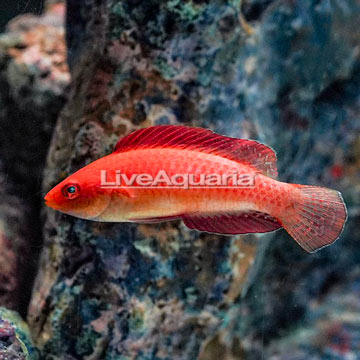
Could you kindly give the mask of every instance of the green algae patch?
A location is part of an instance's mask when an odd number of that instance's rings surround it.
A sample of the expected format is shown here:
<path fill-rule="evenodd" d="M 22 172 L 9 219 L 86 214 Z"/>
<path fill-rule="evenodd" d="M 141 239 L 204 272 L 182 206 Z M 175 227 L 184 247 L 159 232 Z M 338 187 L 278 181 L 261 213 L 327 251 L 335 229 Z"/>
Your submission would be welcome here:
<path fill-rule="evenodd" d="M 176 0 L 172 0 L 167 3 L 167 7 L 169 11 L 172 11 L 178 15 L 179 15 L 181 20 L 186 21 L 193 21 L 197 19 L 202 13 L 204 10 L 204 8 L 200 6 L 196 5 L 191 1 L 185 2 L 186 1 Z"/>

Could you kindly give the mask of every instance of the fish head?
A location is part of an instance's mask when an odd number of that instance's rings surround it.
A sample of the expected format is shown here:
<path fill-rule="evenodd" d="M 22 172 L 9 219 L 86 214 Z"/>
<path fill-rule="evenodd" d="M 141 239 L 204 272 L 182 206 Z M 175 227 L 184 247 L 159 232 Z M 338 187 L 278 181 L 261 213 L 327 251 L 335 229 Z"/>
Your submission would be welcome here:
<path fill-rule="evenodd" d="M 102 188 L 100 185 L 99 177 L 88 171 L 84 168 L 64 180 L 49 191 L 44 198 L 46 205 L 63 213 L 84 219 L 94 220 L 105 211 L 111 200 L 111 192 L 107 189 Z"/>

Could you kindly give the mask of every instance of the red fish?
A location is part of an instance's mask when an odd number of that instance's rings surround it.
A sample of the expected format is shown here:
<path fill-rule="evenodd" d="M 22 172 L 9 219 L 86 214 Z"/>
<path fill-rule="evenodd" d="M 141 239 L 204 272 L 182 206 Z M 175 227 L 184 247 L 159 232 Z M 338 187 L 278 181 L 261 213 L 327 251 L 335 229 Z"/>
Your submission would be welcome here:
<path fill-rule="evenodd" d="M 80 218 L 98 221 L 115 222 L 157 222 L 181 218 L 188 228 L 211 233 L 227 234 L 264 233 L 283 228 L 309 253 L 331 244 L 340 236 L 348 215 L 341 194 L 337 191 L 321 187 L 285 183 L 277 180 L 276 155 L 271 148 L 255 141 L 225 137 L 204 129 L 183 126 L 166 125 L 146 128 L 134 132 L 119 141 L 113 153 L 91 163 L 70 176 L 52 189 L 45 197 L 46 204 L 54 209 Z"/>

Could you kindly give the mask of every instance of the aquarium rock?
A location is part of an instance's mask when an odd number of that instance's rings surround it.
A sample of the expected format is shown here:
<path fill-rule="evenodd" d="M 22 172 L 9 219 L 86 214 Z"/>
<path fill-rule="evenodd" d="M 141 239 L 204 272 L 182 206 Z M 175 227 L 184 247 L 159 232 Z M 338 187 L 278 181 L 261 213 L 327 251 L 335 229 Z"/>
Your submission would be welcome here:
<path fill-rule="evenodd" d="M 66 62 L 66 51 L 64 39 L 64 4 L 54 3 L 49 5 L 44 16 L 25 15 L 13 20 L 7 27 L 5 32 L 0 35 L 0 199 L 0 252 L 1 256 L 0 305 L 18 310 L 25 316 L 31 292 L 33 280 L 35 276 L 38 257 L 42 242 L 40 211 L 42 202 L 41 187 L 41 178 L 47 152 L 56 118 L 65 100 L 64 92 L 69 82 L 69 74 Z"/>
<path fill-rule="evenodd" d="M 353 274 L 360 260 L 358 223 L 359 219 L 360 69 L 359 4 L 357 0 L 295 0 L 273 1 L 257 0 L 201 1 L 155 0 L 143 1 L 129 0 L 85 1 L 68 0 L 66 19 L 67 58 L 70 66 L 71 85 L 66 65 L 60 17 L 64 5 L 54 3 L 51 23 L 40 17 L 21 27 L 16 20 L 3 39 L 0 60 L 6 65 L 2 77 L 12 90 L 4 93 L 6 104 L 14 103 L 22 118 L 33 119 L 20 123 L 13 111 L 4 112 L 14 121 L 6 122 L 6 134 L 18 129 L 23 136 L 23 148 L 5 138 L 9 155 L 3 159 L 4 173 L 34 180 L 32 170 L 38 174 L 43 162 L 27 168 L 20 160 L 37 157 L 44 159 L 52 125 L 61 108 L 47 160 L 42 189 L 47 191 L 70 174 L 92 161 L 111 152 L 118 138 L 136 129 L 157 124 L 181 124 L 207 127 L 225 135 L 257 139 L 273 147 L 278 155 L 280 180 L 326 186 L 342 191 L 349 210 L 349 220 L 342 238 L 334 245 L 314 255 L 307 255 L 282 231 L 262 236 L 223 237 L 190 231 L 178 222 L 149 225 L 121 224 L 101 224 L 73 218 L 48 209 L 44 211 L 44 226 L 39 225 L 35 238 L 37 246 L 43 229 L 44 243 L 27 319 L 36 344 L 45 359 L 225 360 L 275 358 L 289 351 L 281 342 L 304 330 L 306 334 L 294 343 L 294 355 L 303 352 L 298 359 L 316 359 L 319 353 L 335 359 L 346 359 L 349 352 L 334 352 L 320 336 L 319 342 L 310 341 L 309 326 L 314 333 L 328 334 L 317 328 L 316 319 L 329 319 L 320 312 L 325 309 L 339 320 L 345 310 L 332 296 L 340 284 L 349 298 L 356 293 Z M 3 191 L 25 199 L 37 186 L 7 182 L 19 192 Z M 46 141 L 30 146 L 32 138 L 45 127 Z M 21 223 L 39 221 L 38 204 Z M 20 32 L 28 33 L 29 46 L 18 40 Z M 68 101 L 62 109 L 65 90 Z M 43 31 L 50 24 L 56 28 Z M 352 331 L 346 322 L 346 332 Z"/>
<path fill-rule="evenodd" d="M 5 360 L 39 360 L 38 353 L 31 340 L 29 330 L 26 324 L 16 312 L 4 308 L 0 308 L 0 359 Z"/>

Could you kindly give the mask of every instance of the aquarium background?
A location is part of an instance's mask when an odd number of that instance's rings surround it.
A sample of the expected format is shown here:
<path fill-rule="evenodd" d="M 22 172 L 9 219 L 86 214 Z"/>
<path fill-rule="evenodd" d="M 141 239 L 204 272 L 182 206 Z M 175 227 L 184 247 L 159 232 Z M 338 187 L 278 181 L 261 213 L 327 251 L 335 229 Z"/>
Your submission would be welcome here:
<path fill-rule="evenodd" d="M 360 4 L 357 0 L 217 0 L 199 1 L 69 0 L 52 2 L 1 2 L 0 20 L 5 24 L 15 13 L 19 14 L 0 36 L 0 306 L 0 358 L 29 359 L 214 360 L 260 359 L 283 360 L 332 359 L 360 359 L 360 251 L 358 246 L 360 218 Z M 205 127 L 230 136 L 256 139 L 273 147 L 278 155 L 279 178 L 283 181 L 325 186 L 341 191 L 348 208 L 348 220 L 343 234 L 335 244 L 314 254 L 306 254 L 283 230 L 271 234 L 227 237 L 195 233 L 176 222 L 153 225 L 100 224 L 73 218 L 44 208 L 42 195 L 68 175 L 92 161 L 111 152 L 118 138 L 136 129 L 157 124 L 181 124 Z"/>
<path fill-rule="evenodd" d="M 14 1 L 10 0 L 0 0 L 0 7 L 1 11 L 0 16 L 0 32 L 4 31 L 6 25 L 10 20 L 16 16 L 27 13 L 41 14 L 44 6 L 44 0 L 18 0 Z"/>

